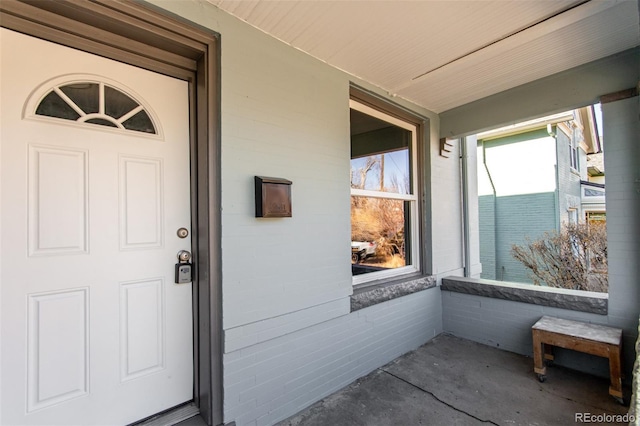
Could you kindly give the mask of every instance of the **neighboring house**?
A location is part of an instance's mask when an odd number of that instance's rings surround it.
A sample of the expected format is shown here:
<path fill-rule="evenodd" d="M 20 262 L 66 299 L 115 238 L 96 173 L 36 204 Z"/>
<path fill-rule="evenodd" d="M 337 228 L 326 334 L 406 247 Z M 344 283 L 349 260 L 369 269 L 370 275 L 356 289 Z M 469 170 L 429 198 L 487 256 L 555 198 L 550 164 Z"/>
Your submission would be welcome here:
<path fill-rule="evenodd" d="M 510 254 L 512 245 L 526 243 L 527 239 L 534 240 L 542 236 L 545 232 L 559 230 L 563 223 L 576 223 L 594 219 L 596 211 L 601 219 L 605 216 L 604 184 L 590 182 L 591 176 L 595 171 L 595 166 L 588 161 L 591 155 L 602 155 L 602 144 L 598 134 L 594 107 L 590 106 L 478 134 L 477 141 L 479 214 L 480 228 L 480 257 L 482 265 L 482 278 L 526 283 L 531 283 L 530 271 Z M 603 183 L 605 173 L 598 170 Z"/>
<path fill-rule="evenodd" d="M 635 339 L 639 312 L 637 275 L 639 199 L 636 195 L 639 168 L 637 83 L 640 79 L 638 1 L 567 3 L 531 1 L 497 2 L 134 1 L 0 1 L 0 110 L 0 425 L 131 424 L 152 416 L 155 424 L 171 424 L 197 413 L 206 424 L 272 425 L 444 332 L 530 355 L 530 326 L 545 313 L 623 327 L 625 339 Z M 592 103 L 602 99 L 607 158 L 607 210 L 611 275 L 607 307 L 597 312 L 467 294 L 443 288 L 444 278 L 470 276 L 477 261 L 471 248 L 477 220 L 466 214 L 464 169 L 476 165 L 459 159 L 470 134 Z M 352 203 L 387 206 L 393 223 L 382 234 L 402 260 L 354 277 L 351 260 Z M 368 178 L 371 187 L 355 188 L 349 174 L 360 158 L 384 156 L 385 167 Z M 625 360 L 632 360 L 632 344 L 625 341 Z M 385 132 L 402 135 L 390 141 L 377 136 Z"/>
<path fill-rule="evenodd" d="M 604 163 L 604 154 L 601 152 L 587 155 L 587 180 L 581 180 L 581 203 L 582 217 L 587 223 L 596 222 L 606 222 L 605 180 Z"/>

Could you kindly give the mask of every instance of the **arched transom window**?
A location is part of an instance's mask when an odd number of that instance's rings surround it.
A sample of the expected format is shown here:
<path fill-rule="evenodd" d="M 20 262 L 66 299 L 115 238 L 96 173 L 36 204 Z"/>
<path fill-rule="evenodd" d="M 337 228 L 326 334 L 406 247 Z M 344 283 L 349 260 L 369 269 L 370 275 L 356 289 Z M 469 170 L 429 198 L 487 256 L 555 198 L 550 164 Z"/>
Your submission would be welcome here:
<path fill-rule="evenodd" d="M 121 90 L 103 82 L 77 81 L 56 84 L 42 97 L 35 108 L 35 115 L 50 117 L 131 131 L 157 135 L 158 131 L 149 111 L 139 102 Z"/>

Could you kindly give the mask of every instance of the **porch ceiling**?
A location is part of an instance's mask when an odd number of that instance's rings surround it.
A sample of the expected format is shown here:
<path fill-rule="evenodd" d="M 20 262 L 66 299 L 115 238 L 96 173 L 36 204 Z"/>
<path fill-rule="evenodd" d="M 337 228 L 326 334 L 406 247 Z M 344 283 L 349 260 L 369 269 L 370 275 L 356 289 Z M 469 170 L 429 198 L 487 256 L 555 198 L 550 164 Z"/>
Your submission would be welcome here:
<path fill-rule="evenodd" d="M 640 45 L 638 0 L 597 0 L 588 1 L 560 0 L 549 1 L 531 0 L 512 1 L 496 0 L 462 1 L 399 0 L 377 1 L 293 0 L 285 1 L 260 0 L 206 0 L 255 27 L 327 63 L 373 84 L 396 96 L 402 97 L 435 112 L 439 113 L 470 102 Z"/>

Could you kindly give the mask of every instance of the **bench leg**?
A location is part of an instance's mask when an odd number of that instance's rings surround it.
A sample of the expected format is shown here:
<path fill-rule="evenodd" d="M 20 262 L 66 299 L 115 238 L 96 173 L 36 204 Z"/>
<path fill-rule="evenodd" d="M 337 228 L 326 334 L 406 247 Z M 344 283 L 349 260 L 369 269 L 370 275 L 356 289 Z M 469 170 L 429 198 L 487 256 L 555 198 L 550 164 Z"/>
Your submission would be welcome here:
<path fill-rule="evenodd" d="M 544 352 L 544 361 L 545 365 L 550 366 L 554 365 L 553 364 L 554 360 L 553 346 L 548 344 L 544 345 L 543 344 Z"/>
<path fill-rule="evenodd" d="M 538 376 L 541 381 L 543 381 L 543 376 L 546 375 L 546 368 L 543 361 L 543 357 L 544 345 L 541 341 L 540 336 L 537 330 L 533 330 L 533 344 L 534 366 L 534 371 Z"/>
<path fill-rule="evenodd" d="M 609 389 L 609 393 L 615 398 L 620 400 L 623 398 L 621 378 L 621 355 L 619 346 L 610 346 L 609 351 L 609 357 L 610 375 L 611 385 Z"/>

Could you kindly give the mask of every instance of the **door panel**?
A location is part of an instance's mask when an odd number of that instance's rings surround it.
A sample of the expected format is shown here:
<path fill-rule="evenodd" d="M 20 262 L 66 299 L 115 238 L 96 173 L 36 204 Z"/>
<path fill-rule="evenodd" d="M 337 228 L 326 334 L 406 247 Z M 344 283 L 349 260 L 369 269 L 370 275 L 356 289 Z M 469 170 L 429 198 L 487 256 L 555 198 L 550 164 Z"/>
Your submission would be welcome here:
<path fill-rule="evenodd" d="M 193 399 L 192 284 L 174 284 L 174 266 L 178 250 L 191 250 L 191 237 L 179 238 L 175 232 L 182 227 L 190 229 L 189 114 L 188 83 L 10 31 L 1 28 L 0 126 L 0 337 L 1 399 L 0 424 L 127 424 Z M 35 114 L 45 98 L 47 112 L 63 103 L 67 119 Z M 151 121 L 157 128 L 156 134 L 148 134 Z M 140 118 L 140 109 L 149 116 Z M 71 82 L 61 90 L 59 84 Z"/>
<path fill-rule="evenodd" d="M 33 294 L 28 296 L 28 351 L 27 355 L 28 389 L 27 412 L 31 412 L 87 394 L 89 381 L 88 368 L 88 289 L 66 290 L 43 294 Z M 65 333 L 59 333 L 62 328 Z"/>
<path fill-rule="evenodd" d="M 162 247 L 162 198 L 163 190 L 162 159 L 140 158 L 121 156 L 119 160 L 120 200 L 120 246 L 121 250 Z"/>
<path fill-rule="evenodd" d="M 81 253 L 88 253 L 88 152 L 84 150 L 73 150 L 56 147 L 32 145 L 28 144 L 28 210 L 29 256 Z"/>

